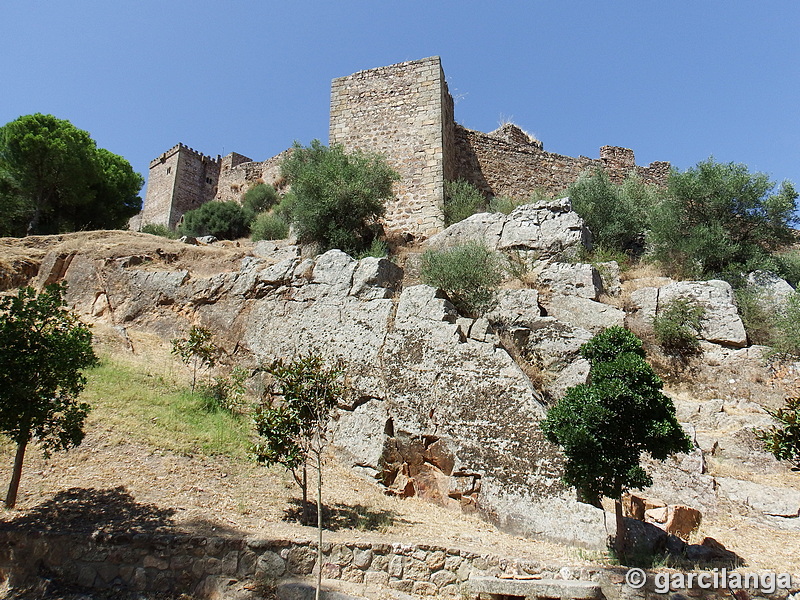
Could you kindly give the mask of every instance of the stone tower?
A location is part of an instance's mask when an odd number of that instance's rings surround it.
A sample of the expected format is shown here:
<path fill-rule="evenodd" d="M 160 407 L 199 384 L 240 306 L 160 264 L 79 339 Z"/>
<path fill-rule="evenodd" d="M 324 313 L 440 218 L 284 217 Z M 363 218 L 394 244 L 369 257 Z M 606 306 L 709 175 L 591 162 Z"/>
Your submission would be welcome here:
<path fill-rule="evenodd" d="M 454 134 L 453 101 L 449 93 L 439 57 L 429 58 L 367 70 L 333 80 L 331 93 L 330 144 L 342 144 L 348 151 L 358 149 L 382 154 L 402 178 L 395 186 L 396 199 L 388 204 L 385 218 L 387 229 L 425 238 L 443 228 L 444 181 L 453 178 L 453 162 L 446 149 L 451 148 Z"/>
<path fill-rule="evenodd" d="M 202 154 L 182 144 L 178 144 L 155 159 L 149 164 L 148 184 L 141 219 L 141 225 L 154 224 L 164 225 L 174 229 L 185 212 L 196 208 L 215 197 L 220 173 L 220 157 L 212 158 Z"/>

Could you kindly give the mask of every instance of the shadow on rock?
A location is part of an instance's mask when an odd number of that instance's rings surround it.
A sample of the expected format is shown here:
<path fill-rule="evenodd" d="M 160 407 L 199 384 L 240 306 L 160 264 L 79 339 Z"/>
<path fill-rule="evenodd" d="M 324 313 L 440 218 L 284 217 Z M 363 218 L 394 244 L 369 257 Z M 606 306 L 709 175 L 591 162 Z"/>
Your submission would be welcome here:
<path fill-rule="evenodd" d="M 364 531 L 384 531 L 397 523 L 410 524 L 406 519 L 399 518 L 395 512 L 387 510 L 373 510 L 358 504 L 353 506 L 337 503 L 323 506 L 323 525 L 325 529 L 334 531 L 344 529 L 354 529 Z M 305 523 L 303 517 L 302 502 L 296 498 L 289 501 L 293 505 L 285 511 L 284 521 L 297 522 L 310 526 L 315 526 L 317 521 L 317 512 L 315 504 L 309 504 Z"/>
<path fill-rule="evenodd" d="M 701 544 L 689 544 L 677 537 L 650 523 L 627 518 L 625 522 L 628 533 L 627 545 L 628 549 L 626 556 L 619 561 L 626 566 L 649 567 L 664 565 L 679 568 L 684 567 L 706 569 L 723 567 L 732 569 L 747 565 L 742 557 L 727 549 L 720 543 L 709 537 L 704 538 Z"/>

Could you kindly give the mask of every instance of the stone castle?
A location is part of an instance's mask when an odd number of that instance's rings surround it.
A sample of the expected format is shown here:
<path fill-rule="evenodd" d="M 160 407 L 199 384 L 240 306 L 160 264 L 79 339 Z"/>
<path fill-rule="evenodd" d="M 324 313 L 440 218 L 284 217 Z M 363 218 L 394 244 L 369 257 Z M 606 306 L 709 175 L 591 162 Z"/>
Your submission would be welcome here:
<path fill-rule="evenodd" d="M 538 190 L 553 193 L 563 190 L 587 169 L 603 168 L 614 181 L 620 181 L 633 169 L 647 182 L 664 184 L 670 168 L 669 162 L 653 162 L 648 167 L 636 166 L 633 151 L 622 147 L 602 146 L 599 159 L 569 157 L 544 151 L 543 144 L 512 124 L 507 124 L 490 133 L 472 131 L 457 124 L 454 119 L 454 104 L 447 85 L 439 56 L 359 72 L 332 80 L 329 143 L 342 145 L 349 150 L 361 149 L 382 154 L 401 177 L 395 186 L 395 198 L 387 206 L 385 225 L 386 231 L 423 239 L 441 230 L 444 225 L 443 209 L 445 181 L 463 179 L 472 183 L 488 195 L 525 199 Z M 184 213 L 210 201 L 238 201 L 250 186 L 263 182 L 281 188 L 280 164 L 285 152 L 260 163 L 238 153 L 212 158 L 179 143 L 150 162 L 147 190 L 143 209 L 132 224 L 136 229 L 147 224 L 162 224 L 174 229 Z"/>

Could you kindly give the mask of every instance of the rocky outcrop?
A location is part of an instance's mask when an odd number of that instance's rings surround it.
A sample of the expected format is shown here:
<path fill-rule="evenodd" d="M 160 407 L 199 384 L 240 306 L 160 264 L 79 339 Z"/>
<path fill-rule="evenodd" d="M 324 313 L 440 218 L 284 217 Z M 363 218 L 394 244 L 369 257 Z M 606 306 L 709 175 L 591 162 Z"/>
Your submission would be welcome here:
<path fill-rule="evenodd" d="M 490 250 L 531 252 L 541 259 L 548 259 L 553 257 L 576 254 L 579 248 L 591 245 L 591 234 L 581 218 L 573 211 L 568 197 L 555 201 L 541 202 L 520 206 L 515 209 L 507 216 L 500 213 L 481 213 L 473 215 L 462 221 L 454 224 L 427 240 L 426 246 L 432 248 L 443 248 L 457 246 L 472 240 L 484 243 Z"/>
<path fill-rule="evenodd" d="M 310 350 L 346 364 L 352 396 L 342 403 L 332 440 L 338 453 L 364 475 L 382 482 L 394 493 L 419 496 L 447 506 L 477 511 L 500 525 L 522 534 L 539 535 L 594 548 L 604 548 L 607 534 L 601 509 L 579 504 L 560 481 L 561 460 L 556 448 L 546 441 L 536 425 L 546 412 L 538 390 L 505 348 L 489 319 L 463 319 L 442 292 L 422 284 L 401 289 L 402 270 L 386 259 L 366 258 L 359 261 L 335 249 L 312 259 L 303 259 L 295 252 L 276 248 L 277 256 L 246 256 L 238 269 L 200 276 L 186 269 L 173 269 L 171 257 L 97 259 L 78 253 L 68 261 L 54 260 L 42 278 L 55 274 L 69 283 L 68 299 L 80 312 L 119 326 L 137 326 L 168 339 L 183 334 L 192 323 L 211 329 L 230 360 L 251 367 Z M 575 329 L 540 314 L 535 290 L 518 290 L 505 295 L 514 326 L 527 331 L 529 353 L 553 372 L 556 389 L 568 385 L 565 374 L 580 344 L 591 336 L 586 331 L 564 336 L 560 328 Z M 565 524 L 564 513 L 582 515 L 573 523 Z"/>
<path fill-rule="evenodd" d="M 758 304 L 766 311 L 783 311 L 788 299 L 795 291 L 793 287 L 785 280 L 770 272 L 766 271 L 755 271 L 748 274 L 747 279 L 747 288 L 753 293 Z"/>
<path fill-rule="evenodd" d="M 674 282 L 661 287 L 645 287 L 633 292 L 630 299 L 632 310 L 629 314 L 626 323 L 631 330 L 640 335 L 652 333 L 652 320 L 674 300 L 681 298 L 693 300 L 705 309 L 700 337 L 709 342 L 735 347 L 743 347 L 747 345 L 747 336 L 736 306 L 732 288 L 727 282 L 717 280 Z"/>

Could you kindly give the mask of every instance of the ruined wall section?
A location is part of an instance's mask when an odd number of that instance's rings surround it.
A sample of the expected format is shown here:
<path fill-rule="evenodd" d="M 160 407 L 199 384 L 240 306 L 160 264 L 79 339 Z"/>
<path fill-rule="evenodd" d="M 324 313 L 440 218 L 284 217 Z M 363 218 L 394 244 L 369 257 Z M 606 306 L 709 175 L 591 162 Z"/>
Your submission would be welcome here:
<path fill-rule="evenodd" d="M 214 200 L 241 202 L 243 194 L 251 187 L 260 183 L 265 183 L 271 185 L 279 191 L 285 188 L 285 182 L 281 175 L 281 163 L 284 158 L 291 150 L 287 150 L 265 161 L 254 161 L 242 155 L 234 154 L 223 157 L 217 194 Z"/>
<path fill-rule="evenodd" d="M 387 230 L 411 234 L 417 237 L 426 237 L 442 229 L 445 172 L 448 162 L 445 158 L 445 141 L 447 128 L 452 126 L 452 99 L 448 91 L 439 57 L 422 59 L 364 71 L 333 80 L 331 95 L 330 144 L 341 144 L 348 150 L 358 149 L 382 154 L 402 178 L 395 186 L 396 199 L 388 204 L 385 220 Z"/>
<path fill-rule="evenodd" d="M 544 151 L 541 143 L 536 140 L 526 141 L 518 136 L 488 134 L 470 130 L 456 124 L 455 132 L 456 177 L 466 179 L 488 195 L 525 199 L 538 190 L 554 195 L 563 191 L 585 171 L 602 168 L 607 171 L 612 181 L 619 183 L 633 170 L 648 183 L 664 185 L 671 166 L 668 162 L 654 162 L 646 167 L 636 166 L 633 150 L 612 146 L 603 146 L 600 150 L 600 159 L 593 159 L 583 156 L 575 158 Z"/>

